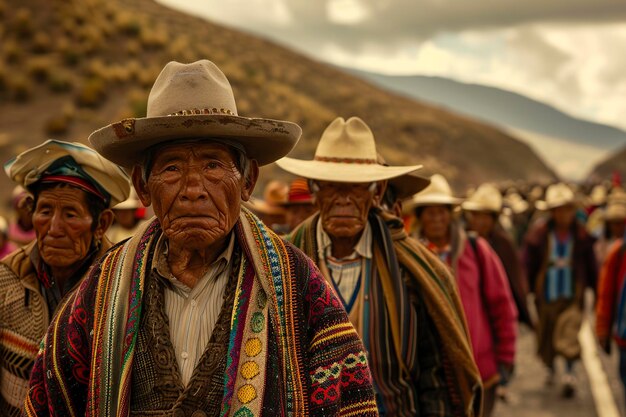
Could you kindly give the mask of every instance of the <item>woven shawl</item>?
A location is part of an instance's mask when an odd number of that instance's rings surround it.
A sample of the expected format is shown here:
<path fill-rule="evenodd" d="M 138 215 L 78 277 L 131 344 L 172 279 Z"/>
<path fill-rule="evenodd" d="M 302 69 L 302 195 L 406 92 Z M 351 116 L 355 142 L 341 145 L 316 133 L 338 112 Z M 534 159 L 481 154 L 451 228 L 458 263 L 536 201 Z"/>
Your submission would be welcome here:
<path fill-rule="evenodd" d="M 308 377 L 303 362 L 308 352 L 301 352 L 302 345 L 296 326 L 295 304 L 301 295 L 293 287 L 294 281 L 290 275 L 293 270 L 284 242 L 251 213 L 243 209 L 235 229 L 247 259 L 241 263 L 233 309 L 224 385 L 225 390 L 221 416 L 255 416 L 261 414 L 264 389 L 268 329 L 273 323 L 272 334 L 281 356 L 286 416 L 307 416 L 309 409 L 307 387 L 303 385 Z M 158 221 L 154 220 L 147 223 L 133 238 L 111 250 L 102 260 L 94 304 L 93 339 L 86 409 L 86 416 L 112 417 L 129 415 L 132 365 L 141 313 L 142 299 L 147 272 L 151 266 L 151 250 L 161 233 Z M 72 404 L 72 395 L 59 374 L 54 376 L 65 404 Z M 26 404 L 27 415 L 35 415 L 35 408 L 29 398 Z M 52 338 L 56 343 L 59 324 L 51 326 Z M 72 303 L 66 303 L 60 313 L 65 315 L 65 309 L 72 308 Z M 51 355 L 56 356 L 56 348 L 52 346 Z"/>
<path fill-rule="evenodd" d="M 414 333 L 408 326 L 409 319 L 406 289 L 402 283 L 401 268 L 406 269 L 422 294 L 427 312 L 435 326 L 443 350 L 445 374 L 453 379 L 448 381 L 451 400 L 467 416 L 479 416 L 482 400 L 482 388 L 480 375 L 473 359 L 465 318 L 454 280 L 449 271 L 433 254 L 415 240 L 408 237 L 403 228 L 401 220 L 379 210 L 371 210 L 369 220 L 373 230 L 374 262 L 378 272 L 371 276 L 380 280 L 383 302 L 372 302 L 369 316 L 374 319 L 388 315 L 393 343 L 393 352 L 386 352 L 379 338 L 374 337 L 374 332 L 366 332 L 363 336 L 365 345 L 370 351 L 375 350 L 385 357 L 394 356 L 400 368 L 397 372 L 406 372 L 412 362 L 416 362 L 414 347 L 416 343 L 413 339 Z M 316 231 L 319 215 L 314 215 L 297 227 L 287 238 L 319 264 Z M 378 390 L 385 385 L 385 381 L 376 381 Z M 371 367 L 376 366 L 376 358 L 371 358 Z M 376 311 L 377 308 L 386 308 L 386 312 Z"/>

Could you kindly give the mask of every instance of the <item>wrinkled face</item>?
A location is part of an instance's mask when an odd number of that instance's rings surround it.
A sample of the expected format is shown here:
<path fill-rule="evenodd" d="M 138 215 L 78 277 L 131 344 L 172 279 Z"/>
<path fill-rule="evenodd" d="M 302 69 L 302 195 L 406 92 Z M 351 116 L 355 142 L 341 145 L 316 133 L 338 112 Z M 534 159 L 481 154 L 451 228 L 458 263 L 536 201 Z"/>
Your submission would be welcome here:
<path fill-rule="evenodd" d="M 156 150 L 147 183 L 143 183 L 136 169 L 133 176 L 134 183 L 143 204 L 147 206 L 151 204 L 166 236 L 173 243 L 184 244 L 186 248 L 202 250 L 221 243 L 228 235 L 239 218 L 241 199 L 248 200 L 255 183 L 247 184 L 237 167 L 232 153 L 226 145 L 202 142 L 169 145 Z"/>
<path fill-rule="evenodd" d="M 483 237 L 488 236 L 493 230 L 495 226 L 496 222 L 495 215 L 491 212 L 486 211 L 482 212 L 476 211 L 472 211 L 467 213 L 467 218 L 470 229 L 476 232 Z"/>
<path fill-rule="evenodd" d="M 315 193 L 316 199 L 316 204 L 320 212 L 320 216 L 323 228 L 331 237 L 346 238 L 354 237 L 362 232 L 367 222 L 368 213 L 374 202 L 377 191 L 376 183 L 348 183 L 316 181 L 320 189 Z"/>
<path fill-rule="evenodd" d="M 559 228 L 569 228 L 575 220 L 576 210 L 573 204 L 570 204 L 563 206 L 552 209 L 552 214 L 555 225 Z"/>
<path fill-rule="evenodd" d="M 433 206 L 427 206 L 422 209 L 419 219 L 421 226 L 421 234 L 429 240 L 436 241 L 447 237 L 452 219 L 452 211 L 450 206 L 446 205 L 435 205 Z"/>
<path fill-rule="evenodd" d="M 93 220 L 87 205 L 85 192 L 72 187 L 58 187 L 40 191 L 32 218 L 34 228 L 36 232 L 38 250 L 44 262 L 50 266 L 60 268 L 69 267 L 83 260 L 88 254 L 95 231 L 91 231 Z M 105 232 L 97 229 L 98 238 Z"/>

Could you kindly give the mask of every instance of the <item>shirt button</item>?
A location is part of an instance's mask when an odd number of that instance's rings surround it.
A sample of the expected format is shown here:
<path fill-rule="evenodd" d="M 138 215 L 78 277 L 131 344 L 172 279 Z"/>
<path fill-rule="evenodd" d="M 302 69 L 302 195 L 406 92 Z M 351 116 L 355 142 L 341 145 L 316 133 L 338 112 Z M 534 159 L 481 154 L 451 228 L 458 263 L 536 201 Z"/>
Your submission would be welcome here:
<path fill-rule="evenodd" d="M 187 359 L 188 357 L 189 356 L 187 352 L 182 352 L 181 355 L 182 359 Z"/>

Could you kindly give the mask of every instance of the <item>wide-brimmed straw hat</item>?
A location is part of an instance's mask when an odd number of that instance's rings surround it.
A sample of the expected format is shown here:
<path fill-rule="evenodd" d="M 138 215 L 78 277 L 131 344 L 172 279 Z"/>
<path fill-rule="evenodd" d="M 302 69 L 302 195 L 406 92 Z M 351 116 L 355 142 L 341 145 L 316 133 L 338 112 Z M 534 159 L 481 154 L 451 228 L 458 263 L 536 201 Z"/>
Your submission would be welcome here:
<path fill-rule="evenodd" d="M 6 163 L 4 167 L 6 173 L 14 181 L 28 190 L 41 182 L 57 182 L 68 183 L 85 191 L 102 198 L 107 206 L 111 207 L 127 199 L 130 192 L 130 179 L 123 169 L 103 157 L 94 150 L 80 143 L 54 140 L 49 140 L 20 154 Z"/>
<path fill-rule="evenodd" d="M 490 184 L 483 184 L 460 206 L 467 211 L 486 211 L 495 213 L 499 213 L 502 210 L 503 200 L 501 193 L 496 187 Z"/>
<path fill-rule="evenodd" d="M 421 169 L 422 165 L 402 166 L 385 166 L 378 163 L 375 139 L 373 133 L 364 121 L 357 117 L 351 117 L 347 121 L 338 116 L 324 131 L 318 144 L 313 160 L 302 160 L 285 157 L 277 161 L 278 165 L 286 171 L 305 178 L 324 181 L 355 183 L 371 182 L 390 179 Z"/>
<path fill-rule="evenodd" d="M 546 191 L 545 200 L 540 200 L 535 203 L 536 208 L 539 210 L 549 210 L 575 203 L 576 199 L 574 193 L 569 186 L 563 183 L 558 183 L 549 186 Z"/>
<path fill-rule="evenodd" d="M 405 204 L 406 209 L 413 209 L 419 207 L 437 205 L 459 205 L 463 200 L 460 198 L 453 197 L 451 188 L 445 177 L 439 174 L 436 174 L 430 177 L 430 185 L 420 192 L 414 195 L 412 199 L 408 200 Z"/>
<path fill-rule="evenodd" d="M 226 77 L 216 65 L 206 59 L 189 64 L 171 62 L 166 65 L 157 78 L 148 98 L 147 109 L 147 117 L 126 119 L 99 129 L 89 136 L 89 141 L 97 151 L 108 159 L 126 168 L 130 168 L 144 159 L 146 150 L 156 145 L 177 140 L 202 139 L 220 139 L 243 149 L 249 158 L 257 160 L 260 165 L 268 164 L 288 154 L 296 144 L 301 134 L 301 128 L 294 123 L 269 119 L 243 117 L 238 115 L 232 88 Z"/>

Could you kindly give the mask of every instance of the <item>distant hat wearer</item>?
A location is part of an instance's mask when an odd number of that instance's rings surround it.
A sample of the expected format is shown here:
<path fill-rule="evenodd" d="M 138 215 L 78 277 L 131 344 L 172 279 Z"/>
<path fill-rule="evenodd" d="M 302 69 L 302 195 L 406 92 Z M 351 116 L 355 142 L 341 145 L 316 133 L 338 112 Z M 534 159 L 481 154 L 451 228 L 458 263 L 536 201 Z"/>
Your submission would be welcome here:
<path fill-rule="evenodd" d="M 123 169 L 103 157 L 91 148 L 79 143 L 54 140 L 49 140 L 20 154 L 6 163 L 4 167 L 7 174 L 12 180 L 29 190 L 38 184 L 47 183 L 66 183 L 102 199 L 107 207 L 111 207 L 123 201 L 129 196 L 130 188 L 129 178 Z"/>
<path fill-rule="evenodd" d="M 462 203 L 462 208 L 467 211 L 486 211 L 496 213 L 501 213 L 503 201 L 500 191 L 494 186 L 490 184 L 483 184 L 475 191 L 469 199 Z"/>
<path fill-rule="evenodd" d="M 255 212 L 258 213 L 270 215 L 284 215 L 286 212 L 283 206 L 287 201 L 288 189 L 289 189 L 287 184 L 281 181 L 274 180 L 269 182 L 265 187 L 262 200 L 260 199 L 252 198 L 247 202 L 246 206 Z"/>
<path fill-rule="evenodd" d="M 134 188 L 131 187 L 130 193 L 128 198 L 122 202 L 113 207 L 114 210 L 130 210 L 137 209 L 143 206 Z"/>
<path fill-rule="evenodd" d="M 396 199 L 403 200 L 421 191 L 430 184 L 430 179 L 419 175 L 417 171 L 415 171 L 400 176 L 389 179 L 388 186 L 394 189 Z M 383 156 L 379 152 L 377 159 L 378 163 L 385 166 L 389 166 Z"/>
<path fill-rule="evenodd" d="M 539 210 L 548 210 L 576 203 L 575 202 L 575 196 L 570 187 L 563 183 L 559 183 L 550 185 L 546 191 L 546 195 L 545 200 L 540 200 L 535 203 L 536 208 Z"/>
<path fill-rule="evenodd" d="M 622 202 L 616 201 L 618 202 L 613 202 L 608 204 L 606 210 L 604 214 L 604 221 L 621 221 L 626 220 L 626 201 Z"/>
<path fill-rule="evenodd" d="M 419 207 L 435 205 L 459 205 L 463 200 L 460 198 L 453 197 L 451 189 L 445 177 L 439 174 L 435 174 L 430 178 L 431 184 L 419 193 L 415 194 L 412 199 L 405 203 L 406 209 L 413 209 Z"/>
<path fill-rule="evenodd" d="M 364 121 L 357 117 L 351 117 L 347 121 L 338 116 L 324 131 L 318 144 L 313 160 L 300 160 L 286 157 L 277 161 L 277 165 L 286 171 L 305 178 L 323 181 L 355 183 L 363 183 L 390 179 L 421 169 L 422 165 L 402 166 L 385 166 L 378 163 L 375 139 L 373 133 Z"/>
<path fill-rule="evenodd" d="M 213 63 L 207 60 L 202 60 L 189 64 L 171 62 L 166 65 L 156 80 L 148 98 L 146 118 L 129 118 L 102 128 L 92 133 L 89 138 L 90 142 L 99 153 L 114 162 L 126 168 L 142 163 L 145 157 L 145 151 L 156 145 L 179 140 L 200 139 L 217 140 L 243 150 L 250 159 L 255 159 L 261 165 L 268 164 L 285 155 L 295 146 L 301 134 L 301 128 L 294 123 L 269 119 L 244 117 L 238 115 L 232 88 L 222 71 Z"/>
<path fill-rule="evenodd" d="M 283 206 L 302 205 L 308 205 L 313 204 L 313 197 L 309 189 L 307 180 L 303 178 L 296 178 L 290 184 L 287 198 L 287 202 L 282 203 Z"/>

